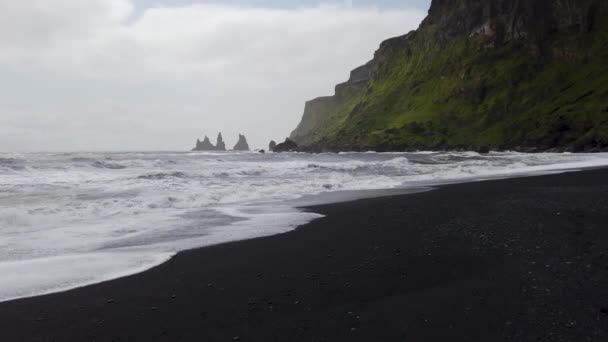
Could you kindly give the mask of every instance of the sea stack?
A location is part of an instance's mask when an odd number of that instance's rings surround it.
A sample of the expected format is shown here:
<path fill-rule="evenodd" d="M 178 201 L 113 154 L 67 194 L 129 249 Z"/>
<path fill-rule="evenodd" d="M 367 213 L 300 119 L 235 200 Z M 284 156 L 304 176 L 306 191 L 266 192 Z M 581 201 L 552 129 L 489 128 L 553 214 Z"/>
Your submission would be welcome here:
<path fill-rule="evenodd" d="M 215 149 L 218 151 L 226 151 L 226 145 L 223 139 L 221 132 L 220 132 L 217 137 L 217 140 Z"/>
<path fill-rule="evenodd" d="M 205 136 L 203 141 L 201 142 L 198 138 L 196 144 L 196 145 L 193 151 L 212 151 L 216 150 L 216 147 L 211 143 L 209 137 Z"/>
<path fill-rule="evenodd" d="M 272 151 L 270 152 L 274 151 L 274 148 L 275 150 L 277 144 L 276 143 L 274 140 L 271 140 L 269 144 L 269 151 Z"/>
<path fill-rule="evenodd" d="M 239 139 L 237 143 L 234 147 L 233 149 L 236 151 L 250 151 L 250 149 L 245 136 L 241 134 L 239 134 Z"/>
<path fill-rule="evenodd" d="M 226 151 L 226 145 L 224 141 L 221 133 L 219 133 L 217 137 L 217 141 L 216 145 L 213 145 L 210 141 L 210 139 L 206 136 L 205 136 L 203 141 L 201 142 L 198 138 L 196 144 L 196 145 L 193 151 Z"/>

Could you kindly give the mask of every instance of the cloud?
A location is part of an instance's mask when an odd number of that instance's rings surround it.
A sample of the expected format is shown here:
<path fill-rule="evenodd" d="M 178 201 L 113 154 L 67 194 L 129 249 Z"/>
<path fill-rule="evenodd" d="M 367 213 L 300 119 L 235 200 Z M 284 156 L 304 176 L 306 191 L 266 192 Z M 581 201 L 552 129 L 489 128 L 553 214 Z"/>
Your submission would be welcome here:
<path fill-rule="evenodd" d="M 30 62 L 62 62 L 62 60 L 54 61 L 52 57 L 66 58 L 75 50 L 82 49 L 95 35 L 104 33 L 119 27 L 133 10 L 133 6 L 129 1 L 121 0 L 89 0 L 85 1 L 63 0 L 26 0 L 20 1 L 0 0 L 0 43 L 2 47 L 0 51 L 0 60 L 4 62 L 20 62 L 24 64 Z"/>
<path fill-rule="evenodd" d="M 232 5 L 204 4 L 176 7 L 153 7 L 136 14 L 132 1 L 126 0 L 0 0 L 0 70 L 10 71 L 11 76 L 0 82 L 14 84 L 13 97 L 11 109 L 0 104 L 0 114 L 15 133 L 22 127 L 33 134 L 42 129 L 39 117 L 59 115 L 66 120 L 80 123 L 59 128 L 51 124 L 45 132 L 44 146 L 65 149 L 69 141 L 86 143 L 84 131 L 97 142 L 92 148 L 104 149 L 153 148 L 187 148 L 184 136 L 193 141 L 201 133 L 192 127 L 206 127 L 211 135 L 221 128 L 234 134 L 239 131 L 248 133 L 259 147 L 268 139 L 284 136 L 298 123 L 305 99 L 331 92 L 334 84 L 344 80 L 349 70 L 367 61 L 382 40 L 414 29 L 425 15 L 419 10 L 364 8 L 345 5 L 323 5 L 291 9 L 257 8 Z M 108 130 L 112 127 L 103 117 L 121 107 L 120 118 L 114 125 L 146 120 L 135 132 L 121 129 L 110 139 L 95 130 L 101 121 Z M 25 142 L 16 141 L 17 133 L 0 137 L 1 146 L 24 146 Z M 164 141 L 141 143 L 152 134 L 160 135 Z M 260 126 L 253 132 L 247 132 L 256 123 Z M 29 85 L 32 81 L 38 85 L 33 91 Z"/>

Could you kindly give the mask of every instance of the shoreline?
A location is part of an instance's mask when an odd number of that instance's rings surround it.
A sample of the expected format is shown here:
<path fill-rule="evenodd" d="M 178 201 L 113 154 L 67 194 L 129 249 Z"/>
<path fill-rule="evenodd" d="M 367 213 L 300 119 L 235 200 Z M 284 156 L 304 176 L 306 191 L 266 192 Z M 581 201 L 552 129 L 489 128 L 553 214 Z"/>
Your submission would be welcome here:
<path fill-rule="evenodd" d="M 500 175 L 494 175 L 486 177 L 475 177 L 440 181 L 423 181 L 417 184 L 406 187 L 379 189 L 334 191 L 308 195 L 286 201 L 293 209 L 301 213 L 308 213 L 319 216 L 302 221 L 306 223 L 291 226 L 284 231 L 258 236 L 202 245 L 173 252 L 168 252 L 157 260 L 146 266 L 141 266 L 133 270 L 128 270 L 107 276 L 100 279 L 76 285 L 70 285 L 62 288 L 45 290 L 35 294 L 21 295 L 11 298 L 0 300 L 0 304 L 20 300 L 62 293 L 117 280 L 123 278 L 137 275 L 146 272 L 162 265 L 181 253 L 202 248 L 269 237 L 289 233 L 324 216 L 307 209 L 327 205 L 352 202 L 362 200 L 387 197 L 402 196 L 436 190 L 443 186 L 451 185 L 491 181 L 495 180 L 536 177 L 547 175 L 606 168 L 605 166 L 594 166 L 581 169 L 574 168 L 570 169 L 554 170 L 531 171 L 520 173 Z M 73 257 L 69 254 L 58 258 Z M 39 260 L 33 259 L 25 262 L 35 262 Z M 252 218 L 242 220 L 248 222 Z M 275 205 L 274 201 L 268 204 Z"/>
<path fill-rule="evenodd" d="M 604 267 L 599 254 L 608 252 L 607 233 L 598 228 L 608 217 L 601 211 L 608 208 L 608 169 L 597 169 L 549 175 L 444 185 L 433 191 L 314 206 L 306 209 L 326 216 L 284 234 L 229 243 L 180 252 L 166 263 L 138 274 L 63 292 L 0 303 L 0 318 L 9 328 L 0 330 L 0 339 L 9 341 L 82 340 L 189 340 L 200 338 L 213 341 L 232 340 L 308 340 L 312 337 L 322 340 L 364 340 L 375 337 L 385 341 L 407 337 L 422 340 L 437 340 L 449 336 L 459 336 L 466 340 L 526 340 L 530 337 L 569 336 L 587 337 L 599 341 L 608 334 L 608 286 L 608 263 Z M 565 238 L 573 239 L 577 248 L 571 250 L 561 245 Z M 560 227 L 555 230 L 539 222 L 549 222 Z M 555 304 L 556 297 L 564 300 L 563 307 Z M 587 233 L 596 238 L 580 242 Z M 534 270 L 534 282 L 526 277 Z M 553 194 L 545 194 L 538 189 L 551 190 Z M 588 231 L 567 232 L 582 227 Z M 574 283 L 575 276 L 586 280 Z M 587 302 L 594 297 L 592 310 Z M 558 262 L 567 256 L 572 260 Z M 574 263 L 583 265 L 573 270 Z"/>
<path fill-rule="evenodd" d="M 339 191 L 310 195 L 306 195 L 296 199 L 286 201 L 292 208 L 300 213 L 318 215 L 318 217 L 311 218 L 304 223 L 291 226 L 284 231 L 266 235 L 257 236 L 229 241 L 201 245 L 173 252 L 167 252 L 162 255 L 157 256 L 157 260 L 134 270 L 128 270 L 109 275 L 100 279 L 87 282 L 77 285 L 72 285 L 60 288 L 47 290 L 34 294 L 20 295 L 12 298 L 4 299 L 0 299 L 0 304 L 15 301 L 62 293 L 117 280 L 123 278 L 137 275 L 153 269 L 160 266 L 169 261 L 178 254 L 190 251 L 229 243 L 233 243 L 269 237 L 289 233 L 323 216 L 307 210 L 308 207 L 318 206 L 355 201 L 366 199 L 384 197 L 399 196 L 434 190 L 435 188 L 431 186 L 423 187 L 363 190 L 357 190 Z M 60 257 L 40 259 L 44 262 L 56 259 L 68 259 L 74 257 L 83 257 L 83 255 L 65 255 Z M 23 261 L 26 263 L 39 262 L 37 259 Z M 252 219 L 244 219 L 238 222 L 248 222 Z M 93 254 L 104 254 L 104 252 Z M 86 253 L 84 257 L 90 256 Z"/>

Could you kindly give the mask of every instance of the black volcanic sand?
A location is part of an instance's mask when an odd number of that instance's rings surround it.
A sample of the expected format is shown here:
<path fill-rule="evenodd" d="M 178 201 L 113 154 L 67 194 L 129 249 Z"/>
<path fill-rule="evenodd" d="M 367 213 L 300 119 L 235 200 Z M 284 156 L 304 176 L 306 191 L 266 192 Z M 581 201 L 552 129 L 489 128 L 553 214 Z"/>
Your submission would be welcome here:
<path fill-rule="evenodd" d="M 420 341 L 608 341 L 608 170 L 594 170 L 577 173 L 444 186 L 439 190 L 409 195 L 362 200 L 309 208 L 327 216 L 288 234 L 184 252 L 165 264 L 141 274 L 68 292 L 0 304 L 0 341 Z"/>

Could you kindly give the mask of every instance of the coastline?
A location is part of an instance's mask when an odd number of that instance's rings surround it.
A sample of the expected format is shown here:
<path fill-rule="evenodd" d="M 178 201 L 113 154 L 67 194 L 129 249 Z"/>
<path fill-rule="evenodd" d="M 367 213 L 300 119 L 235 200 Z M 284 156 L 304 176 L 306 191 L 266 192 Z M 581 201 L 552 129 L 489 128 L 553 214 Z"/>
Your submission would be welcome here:
<path fill-rule="evenodd" d="M 608 169 L 598 169 L 552 175 L 517 178 L 440 186 L 434 191 L 315 206 L 307 209 L 326 216 L 285 234 L 212 246 L 180 253 L 165 264 L 139 274 L 66 292 L 0 303 L 0 318 L 6 328 L 0 329 L 0 341 L 70 341 L 97 340 L 188 341 L 202 338 L 209 341 L 252 340 L 391 340 L 407 338 L 415 340 L 529 340 L 536 338 L 555 340 L 603 340 L 608 334 L 608 232 L 601 229 L 608 220 Z"/>

